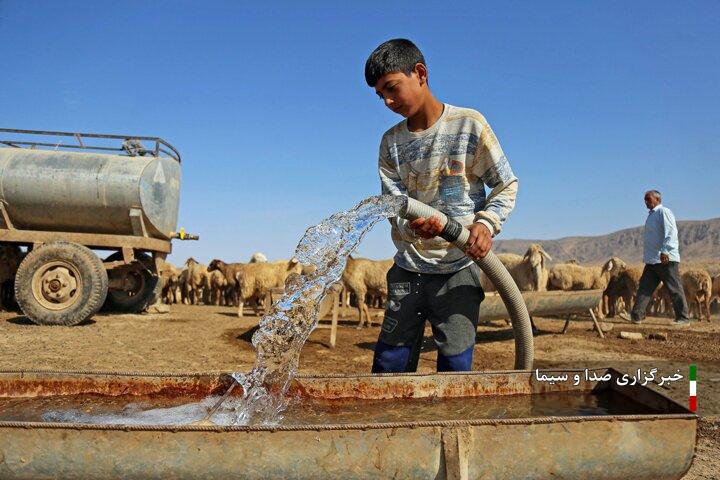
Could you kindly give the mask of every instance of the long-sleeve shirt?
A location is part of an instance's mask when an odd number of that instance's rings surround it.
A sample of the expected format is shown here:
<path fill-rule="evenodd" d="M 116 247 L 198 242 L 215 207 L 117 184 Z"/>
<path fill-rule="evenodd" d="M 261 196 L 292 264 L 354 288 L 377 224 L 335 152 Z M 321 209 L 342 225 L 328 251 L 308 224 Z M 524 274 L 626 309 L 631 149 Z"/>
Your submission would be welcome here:
<path fill-rule="evenodd" d="M 646 220 L 644 230 L 644 251 L 643 260 L 645 264 L 657 264 L 661 263 L 660 254 L 663 253 L 669 255 L 669 261 L 676 262 L 680 262 L 678 234 L 675 218 L 671 210 L 659 204 L 650 211 Z"/>
<path fill-rule="evenodd" d="M 499 233 L 505 220 L 514 207 L 518 182 L 492 130 L 483 116 L 477 111 L 445 104 L 441 117 L 428 129 L 418 132 L 409 132 L 406 119 L 383 134 L 379 155 L 379 172 L 383 194 L 408 195 L 441 211 L 465 226 L 478 222 L 487 226 L 493 236 Z M 426 239 L 416 236 L 406 220 L 396 217 L 390 219 L 392 227 L 391 237 L 398 251 L 393 259 L 398 266 L 410 271 L 424 273 L 452 273 L 468 266 L 472 261 L 460 250 L 441 238 Z M 485 185 L 492 190 L 486 196 Z"/>

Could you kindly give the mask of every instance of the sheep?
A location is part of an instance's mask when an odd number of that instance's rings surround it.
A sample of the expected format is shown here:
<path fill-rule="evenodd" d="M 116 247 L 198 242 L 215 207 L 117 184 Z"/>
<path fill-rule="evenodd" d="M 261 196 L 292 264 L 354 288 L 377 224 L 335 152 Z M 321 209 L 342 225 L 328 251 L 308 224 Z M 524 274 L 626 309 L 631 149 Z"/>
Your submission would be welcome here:
<path fill-rule="evenodd" d="M 218 271 L 226 278 L 227 293 L 231 298 L 232 305 L 237 305 L 238 299 L 239 284 L 237 279 L 238 275 L 247 264 L 241 263 L 226 263 L 219 259 L 213 259 L 209 264 L 207 268 L 207 272 Z"/>
<path fill-rule="evenodd" d="M 168 304 L 178 303 L 181 300 L 179 292 L 181 283 L 182 270 L 169 263 L 164 261 L 161 266 L 158 273 L 163 283 L 161 298 Z"/>
<path fill-rule="evenodd" d="M 252 263 L 246 264 L 242 270 L 238 272 L 236 278 L 239 284 L 238 317 L 242 318 L 244 304 L 252 299 L 258 300 L 268 297 L 272 288 L 284 287 L 285 281 L 291 273 L 301 274 L 302 270 L 302 265 L 293 257 L 290 261 L 285 261 L 262 263 Z"/>
<path fill-rule="evenodd" d="M 498 254 L 497 257 L 507 269 L 510 274 L 521 291 L 545 291 L 547 287 L 547 281 L 548 271 L 546 267 L 546 260 L 551 261 L 552 259 L 544 250 L 542 246 L 538 244 L 530 244 L 524 256 L 513 254 Z M 483 290 L 488 291 L 495 291 L 496 288 L 483 272 L 480 279 Z"/>
<path fill-rule="evenodd" d="M 716 299 L 720 304 L 720 275 L 719 275 L 712 278 L 712 295 L 711 302 Z"/>
<path fill-rule="evenodd" d="M 712 280 L 707 271 L 700 269 L 688 269 L 681 275 L 682 283 L 686 298 L 692 307 L 696 307 L 697 311 L 697 318 L 702 321 L 704 307 L 706 320 L 710 322 L 710 313 L 709 306 L 712 293 Z"/>
<path fill-rule="evenodd" d="M 607 287 L 603 293 L 604 310 L 611 318 L 617 311 L 617 302 L 622 299 L 625 311 L 631 310 L 639 287 L 639 282 L 642 275 L 642 270 L 638 268 L 626 265 L 624 262 L 619 264 L 617 269 L 610 279 Z"/>
<path fill-rule="evenodd" d="M 603 314 L 608 317 L 612 318 L 619 310 L 618 302 L 623 298 L 623 294 L 625 291 L 625 283 L 621 276 L 617 275 L 610 278 L 607 286 L 603 293 Z M 627 303 L 623 301 L 623 305 L 627 306 Z"/>
<path fill-rule="evenodd" d="M 651 312 L 656 315 L 665 315 L 673 311 L 673 302 L 669 291 L 662 281 L 653 293 L 651 305 Z"/>
<path fill-rule="evenodd" d="M 24 256 L 19 247 L 14 245 L 5 245 L 0 247 L 0 310 L 4 310 L 14 302 L 14 289 L 13 287 L 15 276 L 19 266 Z"/>
<path fill-rule="evenodd" d="M 642 269 L 637 267 L 629 266 L 625 266 L 622 270 L 620 276 L 624 283 L 624 289 L 622 297 L 627 308 L 631 309 L 634 304 L 642 275 Z"/>
<path fill-rule="evenodd" d="M 249 263 L 267 263 L 268 261 L 267 257 L 263 253 L 259 252 L 255 252 L 251 257 L 249 261 Z"/>
<path fill-rule="evenodd" d="M 552 289 L 561 290 L 579 290 L 600 289 L 604 291 L 607 287 L 611 278 L 627 266 L 624 261 L 616 257 L 612 257 L 601 267 L 588 267 L 572 264 L 559 264 L 554 266 L 550 271 L 548 275 L 548 284 Z M 603 309 L 604 301 L 602 297 L 600 303 L 597 308 L 597 314 L 600 319 L 604 317 Z"/>
<path fill-rule="evenodd" d="M 371 320 L 368 307 L 365 302 L 367 293 L 371 293 L 382 298 L 387 298 L 388 290 L 386 277 L 387 273 L 393 264 L 393 260 L 373 260 L 358 258 L 357 260 L 350 255 L 347 260 L 347 264 L 342 276 L 342 280 L 349 292 L 355 295 L 357 300 L 359 320 L 358 329 L 365 325 L 370 326 Z"/>
<path fill-rule="evenodd" d="M 184 301 L 190 304 L 198 304 L 202 298 L 202 291 L 206 284 L 207 268 L 206 266 L 198 262 L 190 256 L 185 263 L 186 268 L 183 272 L 182 280 Z"/>
<path fill-rule="evenodd" d="M 206 277 L 205 294 L 205 304 L 220 305 L 224 303 L 225 297 L 225 291 L 228 286 L 228 282 L 224 274 L 217 270 L 209 271 Z"/>
<path fill-rule="evenodd" d="M 624 261 L 616 257 L 612 257 L 601 267 L 588 267 L 572 264 L 559 264 L 550 269 L 548 276 L 548 284 L 552 289 L 559 290 L 577 290 L 606 289 L 611 276 L 627 266 Z"/>
<path fill-rule="evenodd" d="M 368 292 L 367 303 L 370 307 L 375 308 L 383 308 L 387 301 L 387 296 L 381 293 L 376 294 Z"/>

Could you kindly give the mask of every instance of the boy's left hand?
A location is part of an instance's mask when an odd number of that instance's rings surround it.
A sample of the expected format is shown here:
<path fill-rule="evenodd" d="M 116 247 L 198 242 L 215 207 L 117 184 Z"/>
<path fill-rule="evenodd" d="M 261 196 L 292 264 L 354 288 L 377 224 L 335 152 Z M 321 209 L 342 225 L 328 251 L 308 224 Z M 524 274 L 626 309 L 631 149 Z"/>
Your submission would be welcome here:
<path fill-rule="evenodd" d="M 475 223 L 467 227 L 469 228 L 470 233 L 465 252 L 471 259 L 478 260 L 485 257 L 492 247 L 492 235 L 487 226 L 482 223 Z"/>

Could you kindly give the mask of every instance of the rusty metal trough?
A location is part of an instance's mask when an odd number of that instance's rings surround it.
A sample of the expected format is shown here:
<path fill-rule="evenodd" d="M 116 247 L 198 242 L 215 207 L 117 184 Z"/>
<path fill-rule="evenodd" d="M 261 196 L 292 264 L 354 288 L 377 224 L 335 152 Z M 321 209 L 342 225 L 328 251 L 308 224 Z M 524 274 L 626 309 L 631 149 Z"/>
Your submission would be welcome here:
<path fill-rule="evenodd" d="M 543 479 L 548 477 L 570 479 L 681 479 L 693 460 L 697 416 L 662 395 L 639 385 L 618 387 L 615 380 L 622 374 L 612 369 L 598 369 L 599 375 L 610 373 L 610 381 L 561 382 L 553 384 L 537 380 L 536 372 L 518 371 L 427 374 L 332 376 L 299 376 L 292 382 L 291 393 L 302 398 L 341 401 L 345 399 L 469 398 L 485 396 L 534 395 L 557 392 L 593 392 L 615 390 L 645 409 L 640 414 L 490 419 L 481 418 L 447 421 L 420 420 L 405 422 L 243 427 L 192 425 L 118 425 L 15 421 L 0 411 L 0 478 L 6 479 L 211 478 L 424 478 Z M 42 397 L 87 394 L 104 396 L 165 396 L 193 398 L 223 393 L 232 382 L 226 374 L 158 374 L 70 372 L 0 372 L 0 400 L 21 397 Z M 579 371 L 562 371 L 571 376 Z"/>

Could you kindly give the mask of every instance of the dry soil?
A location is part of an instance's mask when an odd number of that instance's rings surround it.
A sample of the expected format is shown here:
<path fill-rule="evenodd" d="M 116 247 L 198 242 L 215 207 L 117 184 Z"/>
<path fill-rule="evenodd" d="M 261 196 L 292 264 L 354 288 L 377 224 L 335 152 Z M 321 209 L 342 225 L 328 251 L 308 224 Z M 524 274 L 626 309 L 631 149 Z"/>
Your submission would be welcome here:
<path fill-rule="evenodd" d="M 84 324 L 73 327 L 38 327 L 16 313 L 0 312 L 0 370 L 36 369 L 165 372 L 206 372 L 247 371 L 255 360 L 250 338 L 258 322 L 258 317 L 236 318 L 234 308 L 226 307 L 173 305 L 170 314 L 119 315 L 101 314 Z M 535 365 L 539 368 L 559 367 L 578 368 L 609 366 L 630 372 L 640 369 L 658 368 L 659 375 L 670 375 L 678 371 L 684 376 L 683 380 L 671 383 L 669 388 L 652 387 L 686 406 L 688 399 L 687 372 L 690 363 L 698 366 L 698 413 L 702 416 L 695 459 L 685 479 L 720 479 L 720 319 L 716 315 L 711 323 L 694 321 L 689 327 L 675 328 L 666 318 L 650 318 L 641 326 L 631 325 L 621 319 L 610 320 L 614 328 L 602 340 L 592 329 L 589 319 L 575 319 L 566 334 L 561 334 L 564 320 L 537 318 L 536 323 L 542 332 L 535 339 Z M 368 373 L 379 327 L 355 329 L 356 311 L 349 309 L 342 312 L 336 349 L 329 348 L 329 329 L 318 329 L 312 334 L 301 354 L 300 373 Z M 477 370 L 511 369 L 513 365 L 513 338 L 511 328 L 501 321 L 479 326 L 473 367 Z M 435 366 L 436 351 L 428 328 L 419 367 L 419 371 L 432 371 Z M 667 334 L 667 341 L 651 340 L 629 341 L 616 337 L 620 330 Z M 379 320 L 380 310 L 373 313 Z"/>

